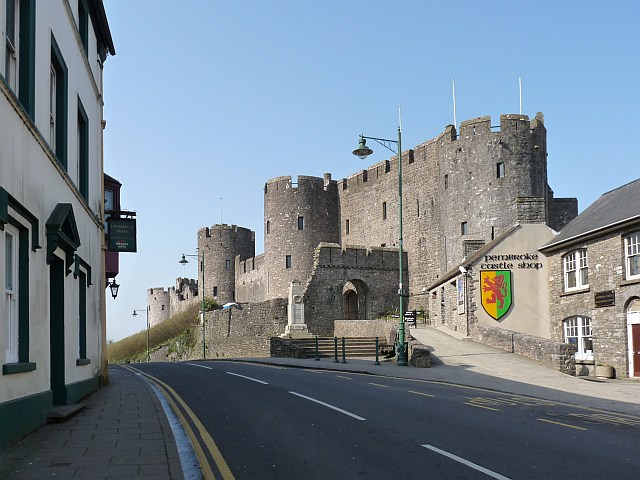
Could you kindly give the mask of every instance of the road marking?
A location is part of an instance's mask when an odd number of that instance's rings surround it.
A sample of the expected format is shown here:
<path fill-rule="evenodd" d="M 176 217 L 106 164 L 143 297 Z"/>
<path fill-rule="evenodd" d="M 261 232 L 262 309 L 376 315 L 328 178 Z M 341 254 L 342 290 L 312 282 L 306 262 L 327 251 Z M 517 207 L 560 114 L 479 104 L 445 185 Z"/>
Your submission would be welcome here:
<path fill-rule="evenodd" d="M 568 415 L 588 422 L 595 423 L 606 423 L 616 425 L 640 425 L 640 419 L 631 417 L 623 417 L 615 415 L 603 414 L 578 414 L 572 413 Z"/>
<path fill-rule="evenodd" d="M 358 420 L 364 421 L 366 419 L 359 416 L 337 407 L 332 405 L 310 397 L 300 394 L 296 392 L 290 391 L 290 393 L 299 397 L 306 399 L 324 406 L 344 414 L 349 416 Z"/>
<path fill-rule="evenodd" d="M 336 377 L 345 379 L 349 380 L 353 380 L 352 378 L 340 375 L 336 375 Z"/>
<path fill-rule="evenodd" d="M 186 365 L 188 365 L 203 368 L 213 370 L 213 369 L 214 368 L 203 365 L 192 363 L 186 363 Z"/>
<path fill-rule="evenodd" d="M 435 397 L 435 395 L 425 393 L 421 392 L 413 391 L 409 391 L 409 393 L 411 393 L 423 396 L 431 397 Z"/>
<path fill-rule="evenodd" d="M 466 405 L 473 406 L 479 408 L 500 412 L 501 410 L 494 408 L 482 405 L 475 404 L 473 403 L 465 402 Z"/>
<path fill-rule="evenodd" d="M 458 456 L 445 451 L 431 445 L 426 444 L 422 446 L 428 449 L 445 456 L 449 458 L 481 472 L 489 476 L 499 480 L 510 480 L 509 478 L 487 469 L 483 467 Z"/>
<path fill-rule="evenodd" d="M 369 386 L 370 385 L 386 388 L 390 388 L 386 385 L 385 385 L 369 382 Z"/>
<path fill-rule="evenodd" d="M 229 468 L 215 442 L 204 426 L 195 414 L 179 395 L 170 386 L 153 376 L 132 367 L 124 367 L 133 371 L 138 372 L 155 383 L 163 390 L 165 395 L 173 410 L 179 418 L 192 442 L 205 478 L 214 478 L 213 472 L 201 443 L 185 417 L 185 413 L 197 429 L 201 439 L 211 455 L 223 479 L 228 480 L 234 480 L 235 478 Z M 180 408 L 176 403 L 180 403 Z"/>
<path fill-rule="evenodd" d="M 545 419 L 538 418 L 538 420 L 544 422 L 575 429 L 583 430 L 584 431 L 589 430 L 586 428 L 580 427 L 563 423 L 559 422 L 557 422 Z"/>
<path fill-rule="evenodd" d="M 268 385 L 268 383 L 251 377 L 246 376 L 231 372 L 226 372 L 227 374 L 239 377 L 252 381 L 265 385 Z"/>

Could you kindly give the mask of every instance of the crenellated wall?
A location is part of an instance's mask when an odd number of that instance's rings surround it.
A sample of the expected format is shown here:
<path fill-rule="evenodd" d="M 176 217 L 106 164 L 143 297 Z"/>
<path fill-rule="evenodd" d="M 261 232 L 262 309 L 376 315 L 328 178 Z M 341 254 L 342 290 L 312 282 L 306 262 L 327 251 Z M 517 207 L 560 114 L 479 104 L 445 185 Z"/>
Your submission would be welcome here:
<path fill-rule="evenodd" d="M 257 302 L 286 297 L 290 283 L 295 280 L 306 286 L 307 322 L 313 332 L 331 334 L 333 321 L 357 311 L 361 318 L 375 317 L 398 304 L 398 189 L 399 183 L 398 160 L 396 156 L 362 168 L 347 178 L 335 182 L 327 172 L 323 178 L 298 176 L 295 183 L 290 175 L 269 179 L 264 186 L 264 254 L 255 256 L 255 234 L 251 230 L 233 225 L 216 225 L 198 230 L 198 249 L 205 252 L 205 297 L 214 296 L 220 305 L 229 302 Z M 437 137 L 402 152 L 403 230 L 406 274 L 404 283 L 410 309 L 423 308 L 427 301 L 420 292 L 445 273 L 486 244 L 517 224 L 547 224 L 557 231 L 577 215 L 577 199 L 571 198 L 555 199 L 547 181 L 547 143 L 543 115 L 539 113 L 532 120 L 521 114 L 500 115 L 500 126 L 493 126 L 489 115 L 461 122 L 459 132 L 451 124 Z M 345 308 L 346 292 L 351 288 L 359 297 Z M 359 160 L 353 160 L 355 171 Z"/>
<path fill-rule="evenodd" d="M 409 253 L 410 289 L 420 291 L 472 252 L 470 245 L 478 248 L 517 223 L 546 223 L 557 230 L 577 215 L 577 199 L 559 199 L 555 201 L 547 184 L 546 161 L 546 132 L 543 115 L 539 112 L 532 121 L 525 115 L 513 114 L 501 115 L 499 128 L 491 125 L 491 117 L 485 116 L 461 122 L 459 134 L 453 126 L 448 126 L 441 135 L 402 153 L 403 187 L 403 247 Z M 398 160 L 394 157 L 387 161 L 379 162 L 343 180 L 339 189 L 341 212 L 341 242 L 392 247 L 398 245 Z"/>
<path fill-rule="evenodd" d="M 220 224 L 198 229 L 198 252 L 204 252 L 205 259 L 204 264 L 204 290 L 205 298 L 211 298 L 221 305 L 236 300 L 236 257 L 242 260 L 255 256 L 255 233 L 249 229 L 233 225 Z M 198 258 L 198 279 L 202 279 L 202 260 Z"/>
<path fill-rule="evenodd" d="M 266 299 L 281 298 L 286 297 L 289 285 L 294 280 L 305 283 L 313 267 L 313 251 L 320 242 L 337 242 L 339 238 L 339 217 L 340 213 L 337 182 L 331 180 L 331 176 L 327 173 L 324 178 L 301 176 L 297 177 L 297 183 L 293 183 L 290 176 L 273 178 L 266 183 L 264 189 L 264 208 L 265 230 L 264 240 L 266 275 Z"/>
<path fill-rule="evenodd" d="M 314 250 L 314 266 L 308 281 L 305 286 L 305 319 L 310 331 L 315 334 L 333 336 L 334 320 L 361 319 L 373 319 L 390 311 L 397 307 L 398 291 L 398 276 L 399 257 L 398 250 L 390 248 L 351 246 L 342 247 L 337 244 L 322 243 Z M 358 295 L 357 309 L 349 313 L 344 294 L 350 289 Z M 406 252 L 403 256 L 405 277 L 408 282 L 407 257 Z"/>

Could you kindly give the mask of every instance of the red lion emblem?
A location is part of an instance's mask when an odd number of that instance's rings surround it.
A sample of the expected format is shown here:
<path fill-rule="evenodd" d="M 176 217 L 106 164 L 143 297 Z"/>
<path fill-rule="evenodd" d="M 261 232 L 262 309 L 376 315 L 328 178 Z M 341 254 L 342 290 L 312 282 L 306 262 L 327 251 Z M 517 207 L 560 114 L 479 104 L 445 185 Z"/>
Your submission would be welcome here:
<path fill-rule="evenodd" d="M 498 302 L 498 308 L 502 308 L 504 305 L 504 299 L 508 294 L 508 284 L 505 283 L 504 279 L 504 275 L 496 275 L 493 281 L 489 278 L 485 277 L 484 279 L 483 292 L 490 292 L 491 296 L 485 299 L 486 303 L 491 304 Z"/>

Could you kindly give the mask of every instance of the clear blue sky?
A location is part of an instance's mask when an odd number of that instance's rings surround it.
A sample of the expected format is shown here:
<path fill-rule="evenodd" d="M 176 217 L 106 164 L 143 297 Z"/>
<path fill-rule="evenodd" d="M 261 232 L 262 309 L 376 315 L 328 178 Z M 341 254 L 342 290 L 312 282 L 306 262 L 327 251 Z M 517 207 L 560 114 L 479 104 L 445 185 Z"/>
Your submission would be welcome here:
<path fill-rule="evenodd" d="M 138 212 L 138 254 L 120 254 L 119 298 L 107 300 L 107 337 L 116 340 L 145 328 L 144 315 L 130 316 L 133 309 L 145 309 L 147 288 L 174 286 L 176 276 L 197 277 L 196 262 L 183 267 L 178 263 L 181 253 L 195 253 L 198 228 L 223 222 L 250 228 L 256 232 L 256 254 L 263 253 L 263 185 L 268 179 L 283 175 L 321 176 L 327 171 L 337 180 L 388 157 L 382 147 L 364 164 L 351 154 L 360 135 L 394 138 L 398 126 L 397 107 L 402 106 L 403 148 L 411 148 L 440 134 L 453 121 L 452 78 L 455 82 L 458 121 L 491 114 L 493 125 L 499 125 L 499 114 L 519 112 L 518 77 L 523 79 L 523 113 L 531 117 L 543 111 L 548 132 L 548 180 L 557 197 L 578 197 L 580 212 L 605 192 L 640 177 L 636 123 L 640 102 L 640 56 L 637 37 L 640 1 L 459 1 L 455 2 L 350 0 L 183 0 L 103 0 L 117 53 L 105 63 L 105 171 L 122 182 L 122 208 Z"/>

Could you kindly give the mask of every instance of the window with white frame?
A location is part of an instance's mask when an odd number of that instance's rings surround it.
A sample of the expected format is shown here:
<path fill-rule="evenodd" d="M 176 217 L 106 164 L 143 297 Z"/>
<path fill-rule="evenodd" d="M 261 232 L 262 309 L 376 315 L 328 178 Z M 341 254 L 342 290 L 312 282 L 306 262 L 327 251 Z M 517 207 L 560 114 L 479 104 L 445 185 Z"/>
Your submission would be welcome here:
<path fill-rule="evenodd" d="M 591 324 L 591 318 L 587 317 L 576 316 L 567 319 L 563 322 L 564 326 L 565 343 L 574 345 L 576 349 L 575 358 L 578 360 L 593 360 L 593 348 Z"/>
<path fill-rule="evenodd" d="M 5 227 L 5 276 L 4 280 L 5 300 L 4 330 L 5 344 L 5 362 L 12 363 L 18 362 L 19 358 L 18 345 L 18 328 L 19 324 L 18 305 L 18 232 L 7 224 Z"/>
<path fill-rule="evenodd" d="M 626 275 L 626 279 L 640 279 L 640 232 L 635 232 L 625 238 L 625 253 Z"/>
<path fill-rule="evenodd" d="M 564 285 L 565 291 L 569 291 L 589 287 L 588 276 L 588 272 L 587 251 L 584 249 L 579 249 L 569 253 L 563 257 L 564 275 Z"/>
<path fill-rule="evenodd" d="M 4 75 L 11 89 L 17 94 L 18 92 L 18 68 L 19 56 L 18 54 L 20 33 L 19 30 L 20 25 L 19 18 L 19 0 L 7 0 L 6 6 L 5 50 L 5 66 Z"/>

